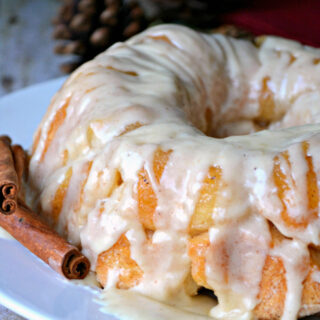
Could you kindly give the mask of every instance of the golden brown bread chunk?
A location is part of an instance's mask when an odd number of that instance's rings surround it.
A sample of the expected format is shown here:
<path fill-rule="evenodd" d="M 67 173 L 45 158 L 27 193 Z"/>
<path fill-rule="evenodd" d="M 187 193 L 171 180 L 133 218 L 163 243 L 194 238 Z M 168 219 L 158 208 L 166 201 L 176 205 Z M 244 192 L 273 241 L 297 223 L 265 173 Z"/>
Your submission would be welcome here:
<path fill-rule="evenodd" d="M 137 263 L 131 258 L 130 253 L 130 244 L 128 240 L 125 235 L 121 235 L 117 242 L 108 250 L 100 254 L 98 258 L 96 269 L 98 281 L 104 286 L 107 280 L 108 274 L 111 270 L 115 270 L 116 273 L 119 273 L 117 282 L 116 287 L 120 289 L 127 289 L 133 286 L 138 284 L 141 277 L 142 277 L 143 273 Z"/>
<path fill-rule="evenodd" d="M 139 179 L 137 189 L 138 190 L 137 194 L 138 208 L 139 218 L 141 222 L 145 229 L 150 230 L 155 230 L 154 219 L 154 215 L 157 205 L 157 199 L 151 183 L 149 175 L 145 168 L 142 168 L 138 175 Z M 162 175 L 170 154 L 171 152 L 170 150 L 165 152 L 159 148 L 155 151 L 153 163 L 153 170 L 156 182 L 159 184 Z"/>
<path fill-rule="evenodd" d="M 191 235 L 195 235 L 200 233 L 205 232 L 209 229 L 212 224 L 212 214 L 214 210 L 216 201 L 223 186 L 221 180 L 222 172 L 220 168 L 212 166 L 209 169 L 207 174 L 203 181 L 198 200 L 193 214 L 191 220 L 189 227 L 190 233 Z"/>

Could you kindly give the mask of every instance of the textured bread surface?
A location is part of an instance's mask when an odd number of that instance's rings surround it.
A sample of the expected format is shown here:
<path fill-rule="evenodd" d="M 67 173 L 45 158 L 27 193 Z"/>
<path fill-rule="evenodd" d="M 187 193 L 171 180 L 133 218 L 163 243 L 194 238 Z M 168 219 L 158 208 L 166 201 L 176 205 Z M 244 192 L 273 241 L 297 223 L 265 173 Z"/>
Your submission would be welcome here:
<path fill-rule="evenodd" d="M 204 35 L 184 27 L 165 25 L 152 28 L 124 43 L 118 43 L 74 72 L 55 96 L 35 135 L 30 166 L 30 200 L 60 233 L 76 245 L 80 245 L 89 258 L 102 287 L 133 290 L 162 301 L 172 300 L 178 294 L 195 295 L 199 287 L 213 290 L 218 299 L 218 306 L 212 309 L 209 316 L 232 319 L 292 319 L 320 311 L 320 228 L 319 205 L 320 163 L 320 51 L 285 39 L 266 36 L 257 47 L 247 41 L 231 39 L 220 35 Z"/>

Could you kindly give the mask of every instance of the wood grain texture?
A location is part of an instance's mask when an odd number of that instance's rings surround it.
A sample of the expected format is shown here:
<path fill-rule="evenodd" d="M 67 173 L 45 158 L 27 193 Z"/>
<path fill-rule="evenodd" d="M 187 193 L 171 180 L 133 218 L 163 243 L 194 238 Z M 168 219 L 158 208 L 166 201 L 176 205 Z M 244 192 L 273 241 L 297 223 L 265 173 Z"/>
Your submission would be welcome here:
<path fill-rule="evenodd" d="M 57 11 L 60 4 L 60 0 L 0 0 L 0 96 L 21 88 L 37 83 L 61 76 L 62 74 L 59 69 L 59 64 L 71 58 L 58 56 L 53 53 L 53 49 L 55 42 L 52 38 L 53 29 L 51 22 Z"/>
<path fill-rule="evenodd" d="M 15 314 L 6 308 L 0 305 L 0 319 L 3 320 L 23 320 L 26 318 L 23 318 Z"/>

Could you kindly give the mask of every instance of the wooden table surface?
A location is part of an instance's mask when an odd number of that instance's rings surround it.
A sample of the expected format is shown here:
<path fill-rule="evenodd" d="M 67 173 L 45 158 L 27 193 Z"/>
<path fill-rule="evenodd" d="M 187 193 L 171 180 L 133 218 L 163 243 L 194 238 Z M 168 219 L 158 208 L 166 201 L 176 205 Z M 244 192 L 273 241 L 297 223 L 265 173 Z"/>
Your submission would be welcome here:
<path fill-rule="evenodd" d="M 52 38 L 53 29 L 51 23 L 53 17 L 54 17 L 61 2 L 58 0 L 0 0 L 0 96 L 4 95 L 20 88 L 61 76 L 62 74 L 59 69 L 59 64 L 71 58 L 58 56 L 53 53 L 53 49 L 56 43 Z"/>
<path fill-rule="evenodd" d="M 30 85 L 61 76 L 62 74 L 59 69 L 59 65 L 69 58 L 56 56 L 53 52 L 53 48 L 55 43 L 52 37 L 52 31 L 51 21 L 61 3 L 59 0 L 0 0 L 0 96 Z M 22 320 L 23 318 L 19 316 L 0 305 L 0 320 Z"/>

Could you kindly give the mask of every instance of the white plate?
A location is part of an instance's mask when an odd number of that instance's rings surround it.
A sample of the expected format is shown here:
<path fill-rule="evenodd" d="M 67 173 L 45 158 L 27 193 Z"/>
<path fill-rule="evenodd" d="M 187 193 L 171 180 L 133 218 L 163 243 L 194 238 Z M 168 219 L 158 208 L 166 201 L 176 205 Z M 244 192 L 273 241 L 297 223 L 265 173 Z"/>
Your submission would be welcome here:
<path fill-rule="evenodd" d="M 101 306 L 96 302 L 99 291 L 74 284 L 64 279 L 39 259 L 14 240 L 0 239 L 0 304 L 29 319 L 48 319 L 52 320 L 61 319 L 70 319 L 74 320 L 93 319 L 115 320 L 115 318 L 100 311 Z M 4 97 L 0 99 L 0 134 L 7 134 L 11 136 L 14 143 L 18 143 L 27 148 L 31 146 L 33 134 L 48 106 L 51 98 L 64 82 L 65 77 L 54 80 L 30 87 Z"/>

